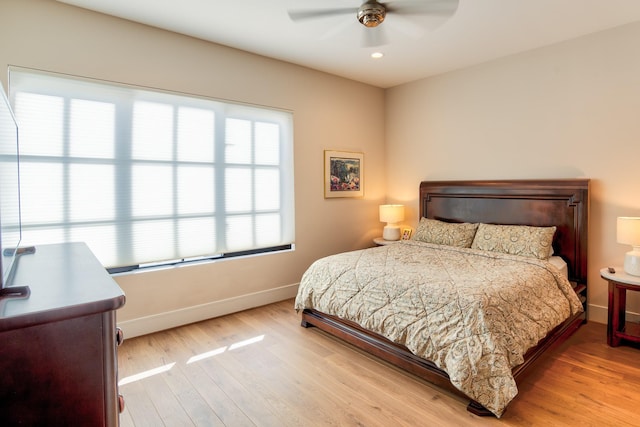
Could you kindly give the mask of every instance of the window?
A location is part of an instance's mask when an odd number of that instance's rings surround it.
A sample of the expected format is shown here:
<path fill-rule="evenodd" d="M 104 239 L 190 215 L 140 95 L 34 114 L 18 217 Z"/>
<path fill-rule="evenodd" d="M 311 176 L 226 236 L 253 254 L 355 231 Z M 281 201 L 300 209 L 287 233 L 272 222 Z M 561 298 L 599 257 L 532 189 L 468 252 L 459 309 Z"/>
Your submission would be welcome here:
<path fill-rule="evenodd" d="M 274 250 L 292 247 L 294 235 L 292 114 L 287 112 L 50 73 L 10 67 L 10 95 L 20 130 L 21 172 L 24 240 L 33 244 L 84 240 L 107 268 L 119 268 Z"/>

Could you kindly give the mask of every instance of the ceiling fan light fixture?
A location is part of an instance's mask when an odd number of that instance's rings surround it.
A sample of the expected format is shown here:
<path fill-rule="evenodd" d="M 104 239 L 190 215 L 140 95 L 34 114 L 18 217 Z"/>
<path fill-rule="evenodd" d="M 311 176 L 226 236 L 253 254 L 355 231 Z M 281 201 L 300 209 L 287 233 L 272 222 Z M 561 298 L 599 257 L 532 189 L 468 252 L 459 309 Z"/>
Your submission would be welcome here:
<path fill-rule="evenodd" d="M 381 4 L 376 1 L 368 1 L 363 3 L 358 10 L 357 18 L 360 23 L 369 28 L 376 27 L 384 21 L 386 14 L 386 8 Z"/>

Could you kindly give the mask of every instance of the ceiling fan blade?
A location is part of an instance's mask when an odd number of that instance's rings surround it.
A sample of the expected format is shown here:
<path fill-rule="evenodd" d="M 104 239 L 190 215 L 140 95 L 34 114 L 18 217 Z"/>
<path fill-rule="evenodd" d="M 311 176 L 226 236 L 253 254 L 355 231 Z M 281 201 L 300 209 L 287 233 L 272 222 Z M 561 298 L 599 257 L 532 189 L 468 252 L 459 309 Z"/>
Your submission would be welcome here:
<path fill-rule="evenodd" d="M 320 18 L 333 16 L 347 14 L 354 14 L 354 16 L 357 14 L 358 8 L 351 7 L 347 8 L 343 8 L 323 9 L 307 9 L 289 10 L 288 13 L 289 16 L 292 21 L 299 21 Z"/>
<path fill-rule="evenodd" d="M 401 14 L 409 14 L 418 15 L 423 14 L 449 16 L 453 14 L 458 9 L 459 0 L 424 0 L 420 2 L 405 0 L 398 0 L 383 3 L 388 13 Z"/>
<path fill-rule="evenodd" d="M 363 36 L 362 43 L 363 47 L 376 47 L 384 45 L 388 43 L 388 40 L 385 28 L 383 25 L 375 27 L 368 28 L 363 26 Z"/>
<path fill-rule="evenodd" d="M 331 25 L 326 27 L 329 27 L 325 32 L 318 35 L 318 40 L 326 40 L 331 39 L 343 33 L 348 32 L 353 28 L 353 24 L 352 20 L 347 17 L 343 17 L 341 18 L 337 18 L 335 22 Z"/>

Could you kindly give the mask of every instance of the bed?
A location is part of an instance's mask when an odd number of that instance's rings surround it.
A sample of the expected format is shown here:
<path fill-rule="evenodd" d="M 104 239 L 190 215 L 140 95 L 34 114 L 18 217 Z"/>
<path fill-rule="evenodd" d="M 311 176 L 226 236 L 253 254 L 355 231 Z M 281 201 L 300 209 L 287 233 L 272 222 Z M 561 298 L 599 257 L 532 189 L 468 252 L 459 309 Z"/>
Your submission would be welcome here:
<path fill-rule="evenodd" d="M 587 239 L 589 207 L 589 179 L 562 179 L 558 180 L 428 181 L 420 182 L 419 199 L 420 222 L 412 240 L 326 257 L 313 263 L 303 276 L 294 307 L 302 313 L 302 327 L 314 326 L 412 374 L 470 399 L 467 409 L 474 414 L 501 416 L 517 393 L 517 384 L 542 354 L 567 339 L 587 319 Z M 537 233 L 544 237 L 524 246 L 511 246 L 509 241 L 496 243 L 496 235 L 513 240 L 516 232 L 522 236 Z M 445 230 L 444 234 L 429 234 L 433 230 Z M 467 230 L 476 226 L 470 235 Z"/>

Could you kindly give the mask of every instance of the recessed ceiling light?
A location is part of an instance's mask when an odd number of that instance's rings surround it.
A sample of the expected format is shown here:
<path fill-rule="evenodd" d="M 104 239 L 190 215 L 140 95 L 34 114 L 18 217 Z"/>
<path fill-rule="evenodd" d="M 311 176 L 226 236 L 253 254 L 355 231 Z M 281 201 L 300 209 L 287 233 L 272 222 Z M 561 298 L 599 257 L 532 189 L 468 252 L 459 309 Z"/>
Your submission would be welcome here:
<path fill-rule="evenodd" d="M 376 59 L 382 58 L 385 55 L 381 52 L 375 52 L 371 54 L 371 58 Z"/>

